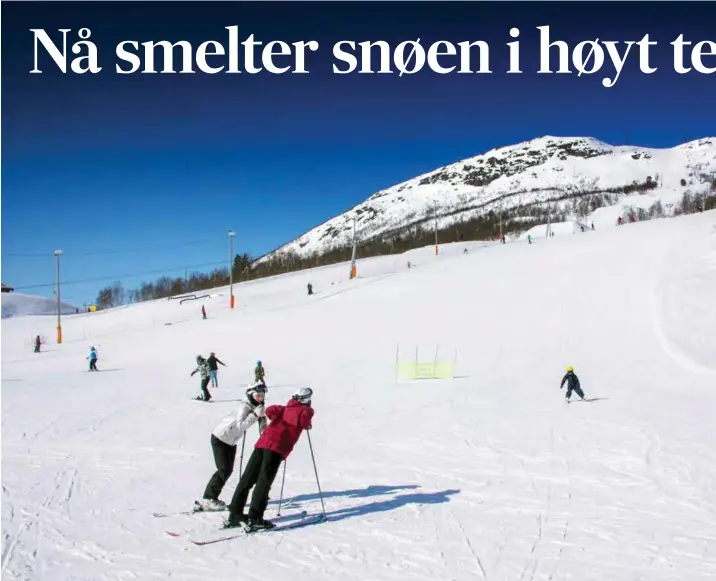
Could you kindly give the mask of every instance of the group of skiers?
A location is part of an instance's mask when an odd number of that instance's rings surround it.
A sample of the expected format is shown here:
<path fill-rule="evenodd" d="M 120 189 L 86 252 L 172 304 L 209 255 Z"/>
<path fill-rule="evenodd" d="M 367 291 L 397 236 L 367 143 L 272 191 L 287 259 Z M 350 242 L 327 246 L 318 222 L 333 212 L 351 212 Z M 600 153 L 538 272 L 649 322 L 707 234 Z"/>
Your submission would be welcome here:
<path fill-rule="evenodd" d="M 273 528 L 274 524 L 264 518 L 271 488 L 280 467 L 292 451 L 303 431 L 311 429 L 314 412 L 311 404 L 313 391 L 309 386 L 295 391 L 286 405 L 266 406 L 267 387 L 264 381 L 265 372 L 259 360 L 255 369 L 255 381 L 246 391 L 246 397 L 237 410 L 223 418 L 211 433 L 210 442 L 216 468 L 205 488 L 203 498 L 195 502 L 195 511 L 229 511 L 228 519 L 224 523 L 224 528 L 241 527 L 248 531 Z M 229 505 L 218 499 L 233 471 L 239 439 L 245 439 L 247 431 L 258 422 L 259 437 L 235 490 Z M 560 390 L 567 384 L 566 402 L 570 402 L 573 391 L 584 401 L 585 395 L 572 366 L 568 366 L 560 385 Z M 252 487 L 253 491 L 248 513 L 243 512 Z"/>
<path fill-rule="evenodd" d="M 616 222 L 617 226 L 622 226 L 625 222 L 625 221 L 621 215 L 618 217 Z M 632 214 L 629 219 L 630 223 L 634 223 L 637 221 L 636 216 Z"/>
<path fill-rule="evenodd" d="M 236 410 L 222 418 L 211 433 L 210 443 L 216 469 L 207 483 L 201 500 L 195 501 L 194 511 L 218 511 L 229 510 L 228 518 L 224 523 L 225 528 L 241 527 L 248 531 L 273 528 L 274 524 L 263 518 L 269 499 L 269 492 L 281 464 L 290 454 L 303 431 L 310 429 L 314 411 L 311 405 L 313 390 L 307 386 L 296 391 L 285 405 L 273 405 L 266 407 L 268 388 L 265 381 L 266 372 L 260 359 L 254 369 L 254 381 L 245 392 L 245 398 Z M 258 423 L 259 438 L 238 483 L 229 505 L 218 499 L 225 485 L 233 472 L 239 440 L 243 440 L 241 453 L 242 459 L 246 432 Z M 201 387 L 202 393 L 196 399 L 204 401 L 211 401 L 208 385 L 211 378 L 216 376 L 217 364 L 225 365 L 213 351 L 207 359 L 197 355 L 197 367 L 191 375 L 199 372 L 202 377 Z M 252 488 L 253 492 L 248 515 L 244 509 Z"/>
<path fill-rule="evenodd" d="M 312 404 L 313 388 L 303 387 L 296 391 L 285 405 L 265 405 L 268 389 L 265 382 L 266 373 L 261 361 L 257 361 L 254 371 L 254 381 L 245 392 L 245 398 L 234 412 L 222 418 L 211 433 L 210 444 L 216 469 L 207 483 L 201 500 L 195 501 L 194 511 L 223 511 L 228 509 L 228 516 L 223 528 L 241 527 L 248 532 L 272 528 L 276 525 L 264 518 L 271 488 L 281 465 L 291 453 L 304 430 L 311 430 L 314 411 Z M 239 440 L 242 440 L 242 460 L 246 432 L 258 423 L 259 437 L 228 505 L 218 498 L 233 472 Z M 218 388 L 217 365 L 227 366 L 212 351 L 207 359 L 198 354 L 196 368 L 191 374 L 201 373 L 201 393 L 196 399 L 207 402 L 211 400 L 208 384 Z M 560 391 L 567 383 L 566 402 L 569 403 L 573 392 L 585 401 L 585 395 L 572 366 L 568 366 L 560 384 Z M 97 371 L 98 353 L 93 345 L 88 356 L 90 371 Z M 252 488 L 253 492 L 247 514 L 245 508 Z"/>
<path fill-rule="evenodd" d="M 215 352 L 211 352 L 208 358 L 205 358 L 201 355 L 197 355 L 196 359 L 197 367 L 191 372 L 190 376 L 194 376 L 198 372 L 200 375 L 201 380 L 200 387 L 201 393 L 193 399 L 201 401 L 209 402 L 212 398 L 208 388 L 210 381 L 213 388 L 218 388 L 218 364 L 225 366 L 227 365 L 216 357 Z M 265 371 L 260 360 L 258 361 L 254 371 L 255 381 L 264 383 Z"/>
<path fill-rule="evenodd" d="M 98 358 L 98 354 L 95 346 L 91 346 L 89 354 L 86 358 L 89 363 L 89 367 L 88 371 L 98 371 L 97 364 Z M 37 335 L 34 341 L 34 353 L 40 353 L 41 349 L 42 341 L 40 335 Z"/>
<path fill-rule="evenodd" d="M 211 433 L 210 443 L 216 469 L 207 483 L 201 500 L 195 501 L 194 511 L 229 511 L 224 528 L 240 527 L 248 532 L 272 528 L 276 525 L 264 518 L 271 488 L 281 465 L 291 453 L 304 430 L 311 430 L 314 411 L 312 404 L 313 388 L 303 387 L 296 391 L 285 405 L 273 405 L 266 407 L 267 387 L 265 381 L 265 370 L 260 360 L 254 370 L 254 381 L 245 392 L 245 398 L 234 412 L 222 418 Z M 252 453 L 236 487 L 229 505 L 218 499 L 233 472 L 239 440 L 242 440 L 242 460 L 246 432 L 258 422 L 259 436 Z M 209 357 L 197 356 L 197 367 L 191 374 L 201 373 L 201 394 L 194 399 L 208 402 L 212 399 L 207 384 L 218 387 L 218 365 L 227 366 L 212 351 Z M 585 395 L 572 366 L 568 366 L 560 384 L 560 391 L 567 383 L 566 402 L 569 403 L 573 391 L 584 401 Z M 97 371 L 96 364 L 99 356 L 93 345 L 88 356 L 90 371 Z M 252 487 L 253 492 L 247 515 L 244 510 Z"/>
<path fill-rule="evenodd" d="M 216 357 L 215 352 L 211 352 L 208 358 L 205 358 L 201 355 L 197 355 L 196 359 L 197 367 L 191 372 L 190 376 L 200 373 L 201 382 L 200 386 L 201 392 L 195 399 L 208 402 L 212 397 L 208 389 L 209 382 L 215 388 L 219 388 L 218 379 L 218 364 L 225 366 L 227 365 Z"/>
<path fill-rule="evenodd" d="M 246 398 L 236 410 L 222 419 L 211 433 L 210 442 L 216 469 L 205 487 L 203 498 L 195 502 L 195 511 L 218 511 L 229 510 L 228 518 L 224 523 L 225 528 L 241 527 L 248 531 L 273 528 L 274 524 L 263 518 L 268 503 L 270 490 L 281 465 L 292 451 L 303 431 L 311 429 L 314 411 L 311 405 L 313 390 L 309 387 L 304 387 L 296 391 L 285 405 L 273 405 L 266 407 L 265 401 L 268 389 L 262 380 L 256 380 L 246 391 Z M 239 440 L 245 440 L 247 430 L 257 423 L 259 428 L 259 437 L 228 506 L 218 498 L 233 471 Z M 252 487 L 253 491 L 248 514 L 244 510 Z M 256 374 L 263 373 L 258 370 L 262 367 L 258 364 Z M 242 441 L 242 459 L 244 445 Z"/>

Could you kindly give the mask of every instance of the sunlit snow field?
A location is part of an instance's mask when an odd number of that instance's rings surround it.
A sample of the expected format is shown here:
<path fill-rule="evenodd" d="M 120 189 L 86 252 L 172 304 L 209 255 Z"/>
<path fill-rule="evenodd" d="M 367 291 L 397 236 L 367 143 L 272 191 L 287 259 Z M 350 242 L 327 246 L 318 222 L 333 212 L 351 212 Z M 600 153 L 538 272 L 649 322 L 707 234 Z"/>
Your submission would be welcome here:
<path fill-rule="evenodd" d="M 215 289 L 202 301 L 161 300 L 104 311 L 63 317 L 63 344 L 54 343 L 55 316 L 18 316 L 2 321 L 2 579 L 7 580 L 326 580 L 594 580 L 716 580 L 716 211 L 527 241 L 444 245 L 436 258 L 433 248 L 358 262 L 358 279 L 350 281 L 348 263 L 236 285 L 237 309 L 229 310 L 228 288 Z M 187 540 L 220 535 L 223 513 L 155 518 L 152 513 L 189 510 L 215 469 L 209 441 L 212 428 L 238 404 L 259 358 L 267 369 L 268 403 L 284 403 L 298 386 L 313 386 L 316 415 L 310 435 L 328 521 L 284 532 L 271 532 L 200 547 Z M 281 521 L 322 510 L 306 433 L 287 461 Z M 455 379 L 408 381 L 395 379 L 397 345 L 405 357 L 456 359 Z M 212 351 L 225 362 L 212 403 L 193 401 L 199 386 L 194 357 Z M 566 403 L 559 385 L 567 365 L 573 365 L 591 402 Z M 89 346 L 98 347 L 100 373 L 86 372 Z M 267 519 L 276 517 L 281 471 L 272 489 Z M 31 340 L 37 333 L 51 338 L 41 354 L 33 354 Z M 238 462 L 221 498 L 228 502 L 238 481 Z M 248 434 L 244 465 L 258 432 Z M 210 318 L 201 320 L 201 303 Z M 308 281 L 317 294 L 307 296 Z"/>

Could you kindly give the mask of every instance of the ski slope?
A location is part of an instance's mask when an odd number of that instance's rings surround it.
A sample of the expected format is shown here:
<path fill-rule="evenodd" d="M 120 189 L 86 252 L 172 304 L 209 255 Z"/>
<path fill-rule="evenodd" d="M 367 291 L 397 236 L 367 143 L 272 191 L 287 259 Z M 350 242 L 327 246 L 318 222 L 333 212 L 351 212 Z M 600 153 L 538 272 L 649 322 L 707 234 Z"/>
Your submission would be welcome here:
<path fill-rule="evenodd" d="M 716 283 L 716 211 L 524 242 L 455 244 L 394 256 L 358 261 L 358 280 L 349 281 L 347 263 L 233 286 L 239 306 L 229 311 L 227 288 L 198 301 L 164 300 L 68 318 L 63 326 L 64 342 L 35 355 L 23 342 L 42 322 L 52 337 L 54 317 L 11 318 L 2 322 L 2 580 L 179 580 L 190 581 L 250 579 L 431 581 L 514 580 L 712 580 L 716 578 L 716 351 L 716 323 L 713 294 Z M 216 534 L 224 517 L 220 514 L 155 517 L 151 513 L 186 511 L 201 494 L 214 469 L 209 442 L 211 429 L 237 404 L 259 358 L 267 369 L 268 403 L 284 403 L 297 386 L 312 385 L 316 414 L 310 435 L 328 520 L 315 526 L 257 535 L 200 547 L 186 541 Z M 322 511 L 308 440 L 305 433 L 287 462 L 282 514 L 287 523 L 300 511 Z M 455 380 L 395 381 L 396 345 L 407 353 L 458 355 Z M 198 376 L 190 377 L 196 354 L 212 351 L 227 364 L 210 404 L 190 400 L 198 391 Z M 573 365 L 591 402 L 566 404 L 558 386 L 567 365 Z M 89 345 L 98 346 L 100 373 L 86 373 Z M 276 516 L 282 473 L 278 472 L 266 518 Z M 238 481 L 239 459 L 221 498 L 228 501 Z M 314 284 L 315 297 L 305 293 L 308 281 Z M 205 304 L 209 319 L 201 320 L 200 305 Z"/>

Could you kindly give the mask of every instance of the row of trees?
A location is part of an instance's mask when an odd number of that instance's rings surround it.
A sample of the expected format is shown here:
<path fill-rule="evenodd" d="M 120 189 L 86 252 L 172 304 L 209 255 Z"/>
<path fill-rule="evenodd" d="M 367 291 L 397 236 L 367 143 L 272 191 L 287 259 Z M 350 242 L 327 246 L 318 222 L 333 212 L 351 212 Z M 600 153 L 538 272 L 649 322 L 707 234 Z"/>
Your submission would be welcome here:
<path fill-rule="evenodd" d="M 472 214 L 477 208 L 455 210 L 451 224 L 438 228 L 438 243 L 498 239 L 501 225 L 503 232 L 521 232 L 540 224 L 565 221 L 569 214 L 584 218 L 599 208 L 615 204 L 621 194 L 637 192 L 645 193 L 656 187 L 657 181 L 649 177 L 646 181 L 604 191 L 558 192 L 548 199 L 527 204 L 520 203 L 501 211 L 493 206 L 478 215 Z M 205 273 L 197 272 L 174 278 L 164 276 L 153 282 L 144 282 L 136 289 L 126 290 L 119 281 L 100 290 L 96 302 L 98 310 L 133 302 L 159 299 L 228 285 L 230 280 L 228 267 Z M 233 281 L 237 283 L 322 266 L 349 261 L 352 254 L 352 245 L 338 245 L 323 254 L 302 257 L 295 253 L 283 253 L 258 262 L 247 253 L 235 255 L 233 265 Z M 359 255 L 363 258 L 401 253 L 433 244 L 435 240 L 434 218 L 427 217 L 385 233 L 374 239 L 359 243 Z M 673 211 L 674 215 L 692 213 L 716 208 L 716 180 L 707 191 L 694 194 L 688 189 Z M 625 214 L 627 221 L 633 215 L 639 220 L 662 217 L 666 214 L 661 203 L 657 202 L 648 210 L 627 208 Z M 515 197 L 524 192 L 509 195 Z"/>
<path fill-rule="evenodd" d="M 120 281 L 103 288 L 99 292 L 95 303 L 98 309 L 104 309 L 118 306 L 124 304 L 152 300 L 210 289 L 229 284 L 229 268 L 218 268 L 208 273 L 194 272 L 185 274 L 185 276 L 172 278 L 167 276 L 162 277 L 153 282 L 144 282 L 136 289 L 126 290 Z M 249 268 L 252 258 L 247 254 L 235 255 L 233 266 L 234 281 L 247 280 L 253 274 Z"/>
<path fill-rule="evenodd" d="M 639 207 L 625 206 L 624 216 L 625 222 L 630 222 L 632 218 L 641 221 L 661 218 L 669 216 L 675 216 L 700 212 L 716 209 L 716 181 L 709 191 L 694 193 L 688 189 L 683 195 L 681 199 L 672 207 L 665 210 L 661 201 L 657 200 L 647 209 Z"/>
<path fill-rule="evenodd" d="M 674 215 L 688 214 L 716 209 L 716 180 L 714 180 L 709 191 L 693 193 L 691 190 L 687 190 L 684 194 L 679 204 L 677 204 L 674 211 Z"/>

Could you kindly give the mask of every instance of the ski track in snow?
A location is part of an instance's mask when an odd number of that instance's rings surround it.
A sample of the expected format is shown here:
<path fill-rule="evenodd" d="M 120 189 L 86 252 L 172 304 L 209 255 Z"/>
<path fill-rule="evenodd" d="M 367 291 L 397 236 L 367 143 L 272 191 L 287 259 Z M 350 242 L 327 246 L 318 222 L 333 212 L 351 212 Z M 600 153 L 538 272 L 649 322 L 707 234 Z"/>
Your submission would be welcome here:
<path fill-rule="evenodd" d="M 22 380 L 2 383 L 2 578 L 15 581 L 267 579 L 425 581 L 716 580 L 716 464 L 712 356 L 703 346 L 716 344 L 716 329 L 709 327 L 716 218 L 712 213 L 638 225 L 537 245 L 509 244 L 462 257 L 462 246 L 447 247 L 434 261 L 426 249 L 420 271 L 396 270 L 397 258 L 372 259 L 355 287 L 346 285 L 344 267 L 318 269 L 309 275 L 320 294 L 314 301 L 294 296 L 303 279 L 294 275 L 237 286 L 243 307 L 234 313 L 208 302 L 213 321 L 196 320 L 172 329 L 162 323 L 189 311 L 168 300 L 66 321 L 67 343 L 50 357 L 26 358 L 24 342 L 42 319 L 18 318 L 3 323 L 3 368 Z M 318 525 L 197 547 L 185 539 L 218 535 L 225 513 L 177 515 L 199 497 L 214 468 L 209 443 L 210 430 L 240 399 L 257 357 L 267 364 L 271 402 L 282 403 L 296 386 L 310 381 L 316 389 L 316 420 L 311 434 L 328 520 Z M 393 369 L 396 341 L 433 355 L 436 342 L 448 352 L 459 346 L 458 372 L 464 379 L 452 381 L 395 382 Z M 300 510 L 322 510 L 305 435 L 288 461 L 282 513 L 290 521 Z M 196 352 L 214 350 L 227 362 L 210 406 L 188 400 L 199 383 L 189 376 Z M 566 363 L 573 363 L 588 396 L 602 399 L 577 406 L 565 404 L 558 385 Z M 83 374 L 84 337 L 103 334 L 100 360 L 122 373 Z M 281 482 L 273 485 L 267 518 L 275 517 Z M 238 481 L 238 462 L 221 498 L 228 500 Z M 244 467 L 257 434 L 247 437 Z M 153 518 L 154 511 L 173 513 L 165 518 Z"/>

